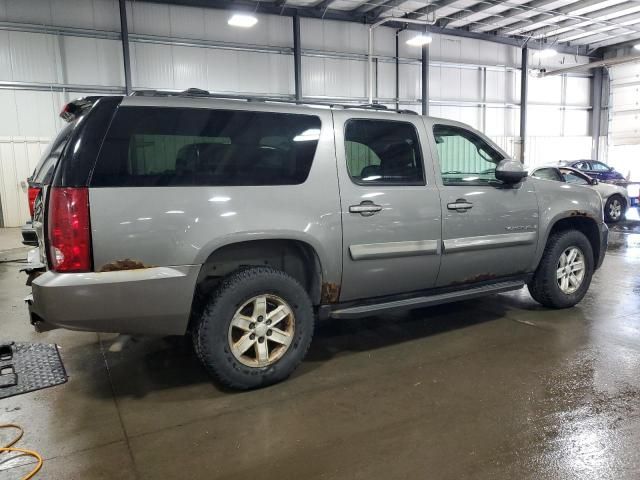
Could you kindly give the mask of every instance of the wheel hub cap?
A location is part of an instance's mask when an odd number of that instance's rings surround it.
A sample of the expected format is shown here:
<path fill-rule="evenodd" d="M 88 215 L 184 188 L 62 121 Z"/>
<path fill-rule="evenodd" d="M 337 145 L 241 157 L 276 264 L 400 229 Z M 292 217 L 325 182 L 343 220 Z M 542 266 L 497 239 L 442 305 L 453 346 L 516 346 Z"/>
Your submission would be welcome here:
<path fill-rule="evenodd" d="M 246 366 L 255 367 L 266 367 L 278 361 L 289 348 L 293 339 L 295 328 L 295 319 L 292 308 L 281 298 L 274 295 L 266 294 L 253 297 L 243 304 L 235 313 L 230 324 L 228 334 L 228 342 L 232 353 L 237 360 Z"/>
<path fill-rule="evenodd" d="M 577 247 L 568 247 L 561 255 L 557 267 L 557 282 L 561 291 L 566 294 L 571 294 L 578 290 L 584 279 L 585 272 L 584 255 L 581 249 Z"/>
<path fill-rule="evenodd" d="M 611 218 L 616 219 L 621 215 L 621 210 L 622 210 L 620 202 L 617 200 L 613 200 L 610 206 L 609 214 Z"/>

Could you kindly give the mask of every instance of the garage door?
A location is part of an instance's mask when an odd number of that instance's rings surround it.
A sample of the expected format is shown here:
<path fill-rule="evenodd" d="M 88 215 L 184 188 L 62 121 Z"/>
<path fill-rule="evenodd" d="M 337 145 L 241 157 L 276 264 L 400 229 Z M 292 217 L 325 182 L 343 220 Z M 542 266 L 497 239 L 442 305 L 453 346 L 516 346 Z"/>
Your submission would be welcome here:
<path fill-rule="evenodd" d="M 612 145 L 640 145 L 640 62 L 636 62 L 612 67 L 610 71 L 611 87 L 611 97 L 610 140 Z"/>

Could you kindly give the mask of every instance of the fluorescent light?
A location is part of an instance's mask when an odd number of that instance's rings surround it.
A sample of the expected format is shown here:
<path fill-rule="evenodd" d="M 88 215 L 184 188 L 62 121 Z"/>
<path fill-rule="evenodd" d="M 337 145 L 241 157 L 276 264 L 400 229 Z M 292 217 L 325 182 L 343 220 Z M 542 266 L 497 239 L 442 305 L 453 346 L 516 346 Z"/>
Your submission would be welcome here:
<path fill-rule="evenodd" d="M 320 136 L 320 129 L 307 129 L 300 134 L 294 137 L 293 141 L 297 142 L 318 140 Z"/>
<path fill-rule="evenodd" d="M 428 44 L 432 42 L 432 37 L 428 35 L 423 34 L 419 34 L 415 36 L 406 41 L 407 44 L 411 46 L 422 46 Z"/>
<path fill-rule="evenodd" d="M 535 55 L 539 57 L 540 58 L 550 58 L 556 55 L 557 55 L 557 51 L 555 49 L 551 48 L 545 48 L 545 49 L 535 52 Z"/>
<path fill-rule="evenodd" d="M 228 21 L 228 25 L 233 26 L 239 27 L 248 28 L 252 27 L 257 24 L 258 20 L 256 17 L 250 14 L 238 14 L 236 13 L 231 16 Z"/>
<path fill-rule="evenodd" d="M 632 47 L 635 48 L 633 49 L 640 50 L 640 43 L 636 44 Z"/>

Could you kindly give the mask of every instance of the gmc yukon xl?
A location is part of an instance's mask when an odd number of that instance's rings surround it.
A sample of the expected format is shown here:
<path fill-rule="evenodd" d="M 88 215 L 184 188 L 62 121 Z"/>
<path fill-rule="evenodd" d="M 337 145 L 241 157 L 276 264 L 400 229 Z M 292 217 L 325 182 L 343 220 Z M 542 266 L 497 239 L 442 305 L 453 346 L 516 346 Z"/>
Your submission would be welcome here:
<path fill-rule="evenodd" d="M 527 287 L 535 300 L 550 308 L 568 308 L 581 301 L 605 255 L 608 232 L 599 195 L 587 187 L 532 178 L 487 137 L 462 123 L 401 112 L 344 106 L 296 105 L 282 102 L 227 100 L 188 91 L 182 94 L 150 92 L 128 96 L 80 99 L 66 106 L 61 116 L 71 123 L 54 143 L 60 153 L 48 185 L 43 185 L 35 205 L 34 227 L 38 233 L 41 262 L 32 273 L 32 295 L 28 300 L 31 322 L 39 332 L 54 328 L 134 334 L 191 335 L 197 355 L 211 374 L 231 388 L 246 389 L 272 384 L 287 377 L 302 360 L 310 344 L 316 320 L 329 317 L 347 319 L 443 303 Z"/>

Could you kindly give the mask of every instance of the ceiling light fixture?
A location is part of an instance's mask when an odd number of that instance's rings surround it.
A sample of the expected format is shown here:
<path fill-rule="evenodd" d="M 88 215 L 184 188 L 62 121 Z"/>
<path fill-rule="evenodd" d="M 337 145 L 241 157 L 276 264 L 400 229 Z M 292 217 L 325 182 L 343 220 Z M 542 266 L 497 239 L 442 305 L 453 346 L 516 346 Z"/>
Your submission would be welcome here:
<path fill-rule="evenodd" d="M 231 16 L 228 20 L 228 25 L 237 27 L 248 28 L 252 27 L 257 24 L 258 20 L 254 15 L 248 14 L 242 14 L 236 13 Z"/>
<path fill-rule="evenodd" d="M 411 46 L 421 46 L 429 44 L 432 42 L 432 37 L 428 35 L 423 34 L 419 34 L 415 36 L 406 41 L 406 45 L 407 44 Z"/>
<path fill-rule="evenodd" d="M 640 43 L 636 44 L 632 47 L 635 48 L 633 49 L 640 50 Z"/>

